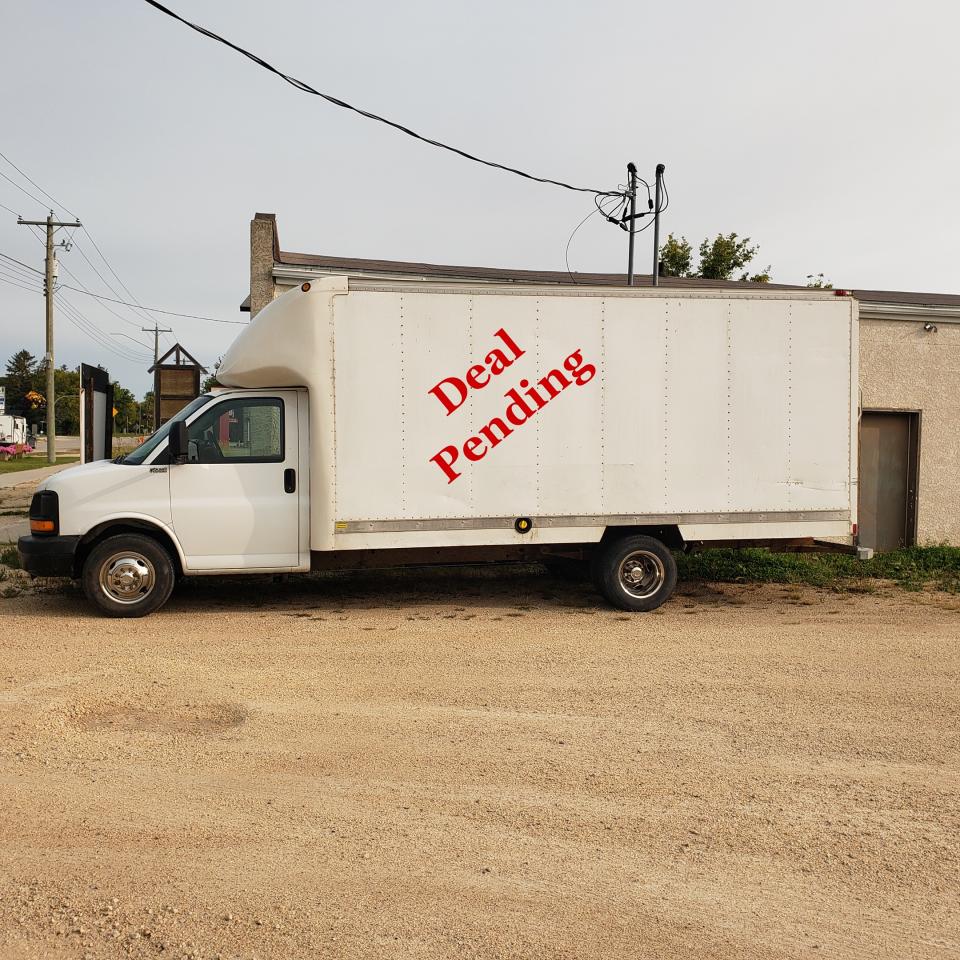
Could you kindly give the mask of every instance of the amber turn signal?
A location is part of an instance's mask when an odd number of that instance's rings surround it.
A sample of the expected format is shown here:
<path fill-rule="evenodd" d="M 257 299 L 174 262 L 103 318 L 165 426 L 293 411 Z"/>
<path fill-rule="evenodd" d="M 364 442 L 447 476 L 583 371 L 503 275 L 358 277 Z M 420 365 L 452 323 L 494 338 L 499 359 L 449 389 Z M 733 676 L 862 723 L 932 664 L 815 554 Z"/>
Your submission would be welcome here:
<path fill-rule="evenodd" d="M 30 519 L 30 528 L 32 533 L 53 533 L 55 530 L 55 524 L 53 520 L 45 519 Z"/>

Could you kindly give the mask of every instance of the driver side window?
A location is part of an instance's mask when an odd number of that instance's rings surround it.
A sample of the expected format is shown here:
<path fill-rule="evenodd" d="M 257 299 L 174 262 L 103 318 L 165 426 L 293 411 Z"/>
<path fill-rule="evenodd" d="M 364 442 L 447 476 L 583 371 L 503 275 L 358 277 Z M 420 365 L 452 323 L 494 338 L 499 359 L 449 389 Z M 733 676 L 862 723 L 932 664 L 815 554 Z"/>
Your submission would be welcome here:
<path fill-rule="evenodd" d="M 216 403 L 188 427 L 189 449 L 188 463 L 251 463 L 282 462 L 284 458 L 283 402 L 277 398 L 258 397 L 246 399 L 236 399 Z"/>

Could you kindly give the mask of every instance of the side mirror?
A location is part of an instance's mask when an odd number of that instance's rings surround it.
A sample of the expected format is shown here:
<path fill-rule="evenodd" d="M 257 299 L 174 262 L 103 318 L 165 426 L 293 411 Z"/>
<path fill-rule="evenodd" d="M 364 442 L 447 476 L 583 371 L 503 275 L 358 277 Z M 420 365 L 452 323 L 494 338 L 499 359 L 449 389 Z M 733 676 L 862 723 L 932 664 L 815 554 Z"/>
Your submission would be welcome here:
<path fill-rule="evenodd" d="M 186 423 L 183 420 L 174 422 L 171 427 L 168 440 L 168 449 L 172 463 L 181 463 L 186 460 L 188 452 L 188 432 Z"/>

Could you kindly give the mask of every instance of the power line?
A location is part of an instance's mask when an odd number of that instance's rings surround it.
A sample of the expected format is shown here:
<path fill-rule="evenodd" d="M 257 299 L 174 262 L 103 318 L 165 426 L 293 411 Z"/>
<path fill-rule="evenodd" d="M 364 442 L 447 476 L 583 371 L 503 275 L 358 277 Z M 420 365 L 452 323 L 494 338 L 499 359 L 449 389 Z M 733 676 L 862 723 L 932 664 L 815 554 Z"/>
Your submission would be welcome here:
<path fill-rule="evenodd" d="M 569 252 L 571 244 L 575 236 L 582 226 L 594 215 L 601 213 L 608 219 L 612 216 L 619 216 L 610 213 L 602 208 L 603 200 L 593 209 L 576 225 L 568 238 L 565 249 L 565 261 L 567 272 L 572 283 L 577 284 L 578 282 L 575 278 L 570 268 L 569 259 Z M 619 207 L 626 203 L 626 197 L 621 197 L 618 206 Z"/>
<path fill-rule="evenodd" d="M 63 261 L 58 261 L 64 270 L 82 289 L 72 288 L 69 285 L 59 284 L 70 289 L 75 289 L 79 292 L 85 292 L 92 296 L 96 296 L 89 289 Z M 139 324 L 129 319 L 105 304 L 103 304 L 104 308 L 115 317 L 122 322 L 126 323 L 135 329 L 139 329 Z"/>
<path fill-rule="evenodd" d="M 0 202 L 0 207 L 10 213 L 16 216 L 21 216 L 18 212 L 12 209 L 1 203 Z"/>
<path fill-rule="evenodd" d="M 116 272 L 102 251 L 88 228 L 84 226 L 84 231 L 102 260 L 123 289 L 135 304 L 141 306 L 139 301 L 126 285 Z"/>
<path fill-rule="evenodd" d="M 156 313 L 183 318 L 196 319 L 225 324 L 247 325 L 247 321 L 233 321 L 205 316 L 188 314 L 150 307 L 140 307 L 149 313 Z M 61 283 L 62 287 L 91 296 L 98 300 L 130 306 L 137 306 L 128 302 L 107 297 L 94 293 L 89 290 L 80 289 Z"/>
<path fill-rule="evenodd" d="M 11 276 L 16 276 L 16 274 L 4 274 L 0 279 L 5 283 L 9 283 L 11 287 L 18 287 L 22 290 L 28 290 L 32 293 L 43 293 L 43 290 L 39 287 L 29 287 L 22 283 L 18 283 L 13 280 L 7 280 L 6 277 Z M 17 281 L 22 278 L 17 277 Z"/>
<path fill-rule="evenodd" d="M 48 193 L 33 180 L 11 160 L 0 151 L 0 157 L 4 160 L 20 174 L 25 179 L 56 206 L 59 207 L 79 221 L 79 218 L 75 213 L 67 208 Z"/>
<path fill-rule="evenodd" d="M 121 351 L 106 339 L 107 335 L 60 294 L 59 301 L 69 321 L 89 338 L 100 346 L 113 352 L 125 359 L 138 362 L 144 362 L 149 358 L 144 355 L 134 355 L 133 351 Z M 28 285 L 31 281 L 19 275 L 5 272 L 0 264 L 0 281 L 34 294 L 43 295 L 42 284 Z"/>
<path fill-rule="evenodd" d="M 115 296 L 119 298 L 120 294 L 101 273 L 86 254 L 82 247 L 74 240 L 73 245 L 100 280 Z M 140 313 L 146 320 L 150 321 L 152 319 L 140 309 Z M 134 326 L 138 326 L 133 321 L 129 321 Z M 85 285 L 80 285 L 86 289 Z M 123 302 L 119 300 L 116 302 Z"/>
<path fill-rule="evenodd" d="M 572 191 L 603 195 L 612 195 L 616 192 L 577 186 L 561 181 L 534 175 L 513 167 L 484 159 L 458 148 L 422 135 L 399 123 L 355 106 L 332 95 L 321 92 L 308 84 L 283 72 L 255 54 L 202 26 L 187 20 L 156 0 L 144 0 L 152 7 L 206 37 L 224 45 L 252 61 L 302 92 L 319 97 L 332 104 L 388 126 L 424 143 L 453 153 L 471 161 L 537 182 L 556 186 Z"/>
<path fill-rule="evenodd" d="M 38 270 L 4 253 L 0 252 L 0 256 L 4 259 L 12 262 L 28 270 L 41 276 L 43 276 L 43 271 Z"/>
<path fill-rule="evenodd" d="M 42 284 L 31 276 L 25 275 L 25 271 L 17 271 L 16 268 L 8 268 L 8 264 L 0 264 L 0 275 L 4 276 L 19 283 L 28 285 L 33 289 L 37 289 L 42 291 Z"/>
<path fill-rule="evenodd" d="M 1 171 L 0 172 L 0 177 L 7 181 L 26 196 L 42 207 L 46 206 L 45 202 L 37 198 L 11 178 Z"/>
<path fill-rule="evenodd" d="M 84 314 L 70 301 L 65 298 L 58 288 L 55 292 L 56 298 L 64 310 L 65 314 L 69 312 L 75 319 L 74 324 L 92 340 L 101 346 L 128 360 L 139 362 L 145 361 L 147 357 L 138 354 L 120 344 L 114 342 L 109 334 L 98 326 Z"/>
<path fill-rule="evenodd" d="M 140 310 L 135 315 L 152 323 L 152 318 L 145 312 L 136 297 L 119 276 L 100 248 L 92 234 L 87 227 L 79 223 L 79 218 L 68 208 L 59 202 L 4 154 L 0 151 L 0 157 L 28 182 L 55 205 L 76 218 L 78 228 L 83 229 L 95 249 L 107 268 L 134 303 L 117 299 L 115 302 L 128 306 L 135 311 Z M 68 238 L 101 281 L 117 298 L 122 297 L 119 293 L 97 268 L 73 237 L 77 233 L 75 228 Z M 64 263 L 64 270 L 89 294 L 95 296 Z M 132 322 L 107 306 L 107 310 L 119 319 L 139 329 L 139 322 Z M 38 199 L 1 172 L 2 176 L 32 199 Z M 43 239 L 37 236 L 42 244 Z"/>
<path fill-rule="evenodd" d="M 69 301 L 61 294 L 57 293 L 57 297 L 64 314 L 70 322 L 95 343 L 101 347 L 128 361 L 139 363 L 145 363 L 149 358 L 147 354 L 140 354 L 125 348 L 109 339 L 108 335 L 87 318 L 73 303 Z"/>
<path fill-rule="evenodd" d="M 22 283 L 35 284 L 39 286 L 39 282 L 25 271 L 14 266 L 4 263 L 0 263 L 0 272 L 3 275 Z"/>

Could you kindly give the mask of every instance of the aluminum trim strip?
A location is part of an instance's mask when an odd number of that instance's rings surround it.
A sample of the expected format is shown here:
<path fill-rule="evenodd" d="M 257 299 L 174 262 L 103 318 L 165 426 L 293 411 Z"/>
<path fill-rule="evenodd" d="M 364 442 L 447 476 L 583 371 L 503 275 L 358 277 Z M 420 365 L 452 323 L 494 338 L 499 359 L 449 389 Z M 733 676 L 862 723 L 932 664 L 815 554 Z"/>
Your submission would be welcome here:
<path fill-rule="evenodd" d="M 661 514 L 544 516 L 532 518 L 534 527 L 555 528 L 704 524 L 771 523 L 817 521 L 849 521 L 850 510 L 820 510 L 816 511 L 789 511 Z M 368 533 L 395 533 L 417 531 L 436 531 L 513 529 L 516 517 L 489 517 L 485 518 L 433 518 L 409 520 L 336 521 L 335 534 Z"/>

